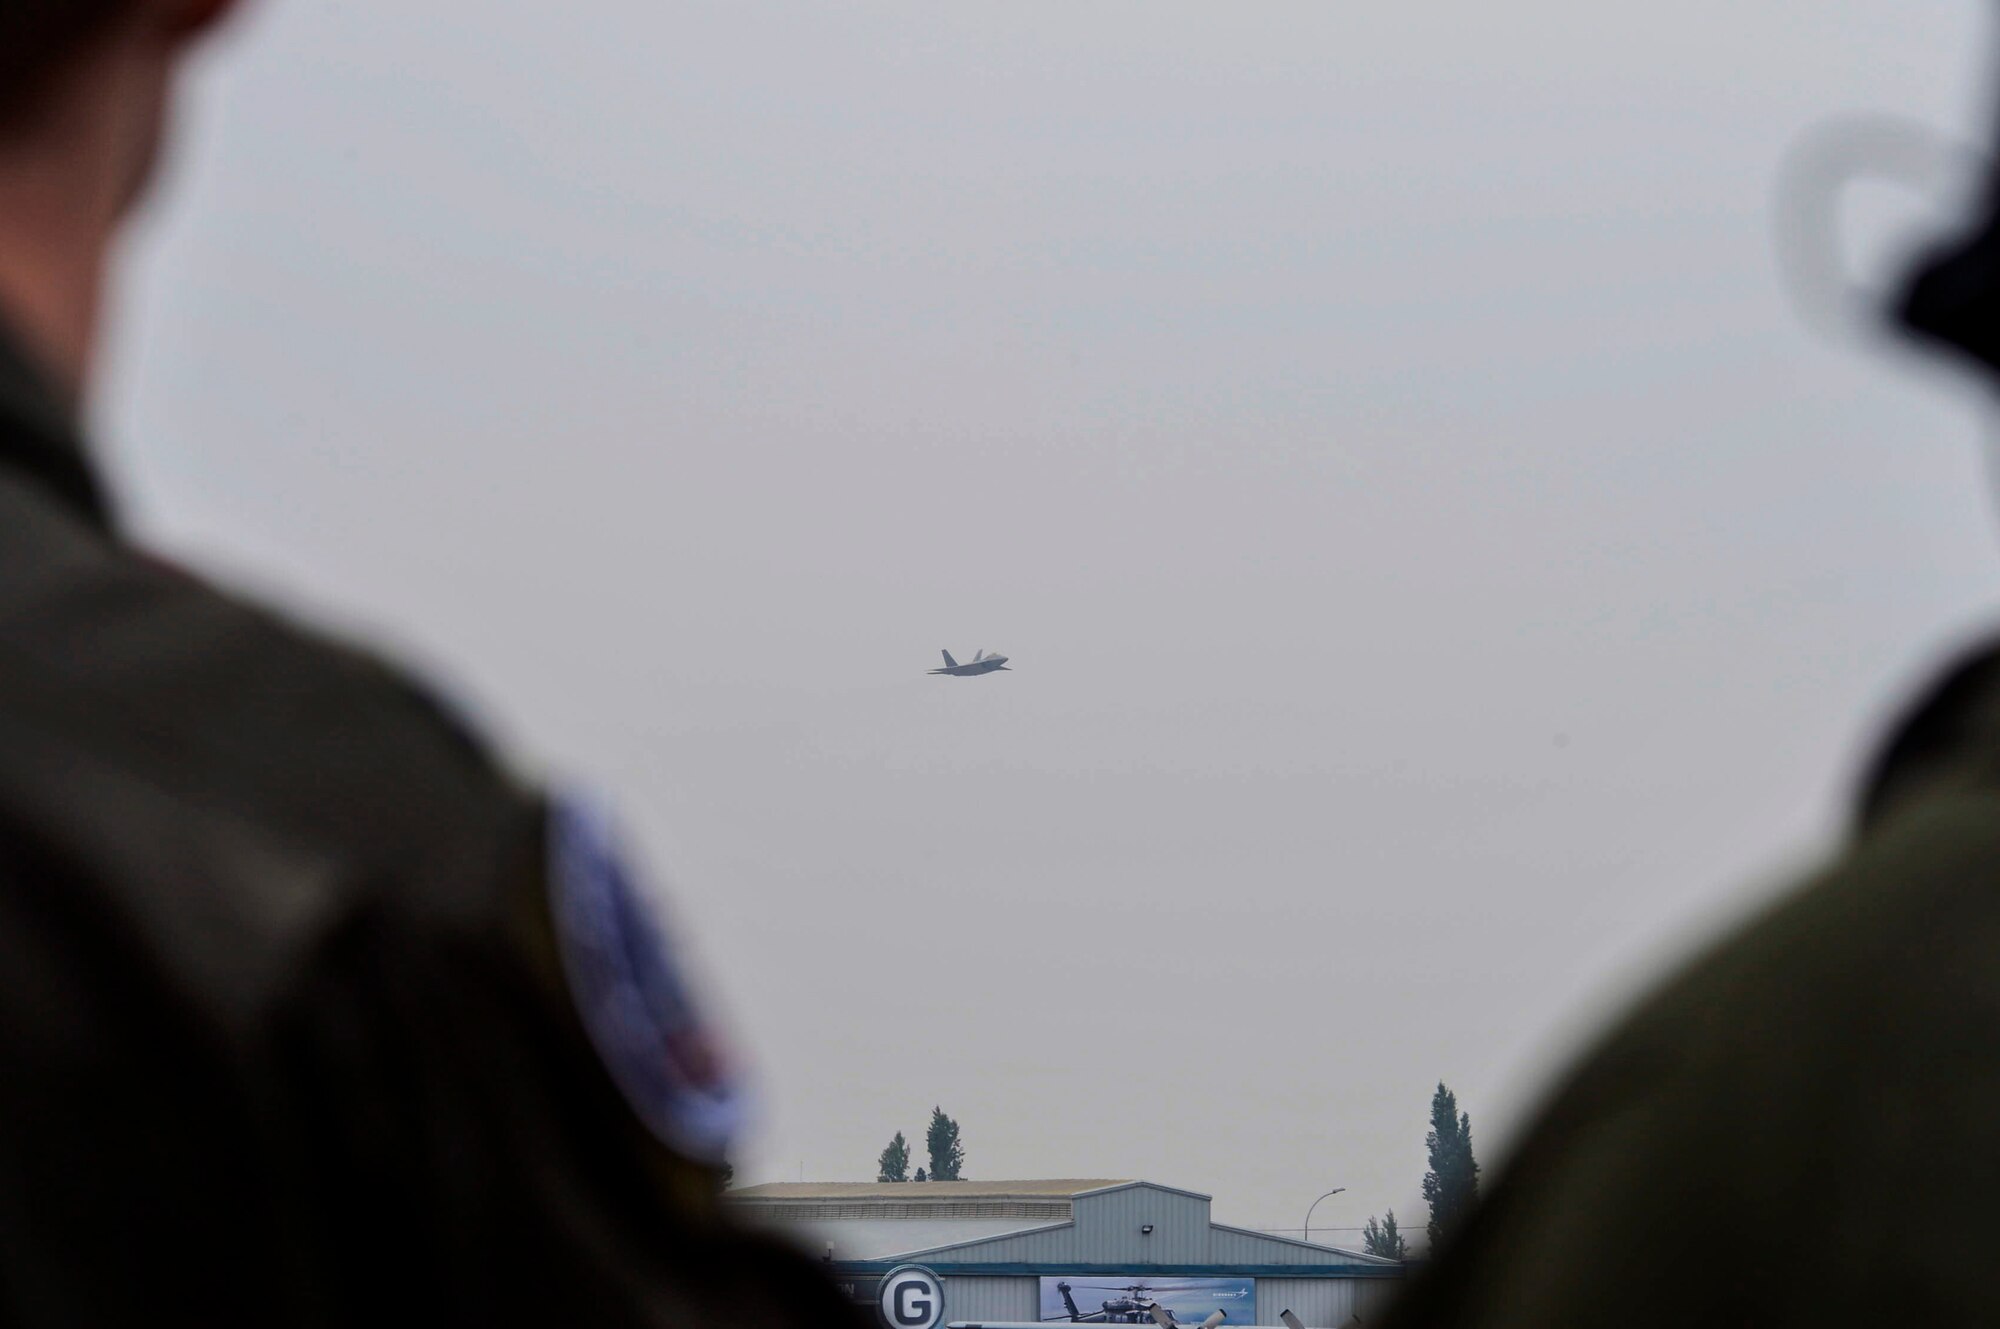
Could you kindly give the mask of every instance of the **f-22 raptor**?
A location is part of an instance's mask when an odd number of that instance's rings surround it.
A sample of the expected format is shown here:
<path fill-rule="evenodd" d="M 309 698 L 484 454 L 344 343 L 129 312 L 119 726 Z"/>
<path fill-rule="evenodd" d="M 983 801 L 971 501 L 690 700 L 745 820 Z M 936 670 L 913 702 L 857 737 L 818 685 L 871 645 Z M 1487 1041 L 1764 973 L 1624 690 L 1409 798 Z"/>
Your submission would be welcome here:
<path fill-rule="evenodd" d="M 931 670 L 930 674 L 962 677 L 973 676 L 1008 669 L 1008 657 L 996 652 L 990 653 L 981 648 L 970 661 L 962 664 L 955 660 L 949 651 L 941 651 L 945 667 Z"/>

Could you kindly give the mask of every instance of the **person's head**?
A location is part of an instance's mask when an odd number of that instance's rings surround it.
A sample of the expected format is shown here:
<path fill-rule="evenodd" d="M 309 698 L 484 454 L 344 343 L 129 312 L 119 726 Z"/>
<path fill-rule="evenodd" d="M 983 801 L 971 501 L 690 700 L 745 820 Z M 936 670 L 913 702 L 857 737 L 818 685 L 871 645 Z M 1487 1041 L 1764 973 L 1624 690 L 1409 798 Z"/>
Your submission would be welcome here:
<path fill-rule="evenodd" d="M 174 69 L 192 41 L 233 6 L 233 0 L 0 0 L 0 155 L 33 145 L 37 136 L 77 130 L 80 117 L 119 125 L 118 158 L 128 166 L 127 197 L 136 197 L 157 147 Z"/>
<path fill-rule="evenodd" d="M 91 338 L 98 275 L 118 223 L 142 194 L 158 155 L 176 73 L 196 41 L 234 7 L 235 0 L 0 0 L 0 312 L 38 343 L 58 372 L 73 382 L 81 378 Z"/>
<path fill-rule="evenodd" d="M 1990 381 L 2000 381 L 2000 131 L 1987 146 L 1986 180 L 1972 216 L 1954 232 L 1928 246 L 1908 269 L 1902 291 L 1889 310 L 1892 317 L 1919 340 L 1964 358 L 1983 371 Z"/>

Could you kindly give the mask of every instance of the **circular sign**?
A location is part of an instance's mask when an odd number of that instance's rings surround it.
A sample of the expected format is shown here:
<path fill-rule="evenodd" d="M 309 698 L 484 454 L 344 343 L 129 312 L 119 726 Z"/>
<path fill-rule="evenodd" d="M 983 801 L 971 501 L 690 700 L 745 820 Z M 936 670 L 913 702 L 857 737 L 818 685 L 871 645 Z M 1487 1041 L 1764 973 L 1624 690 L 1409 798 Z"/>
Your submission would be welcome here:
<path fill-rule="evenodd" d="M 895 1267 L 881 1280 L 878 1293 L 878 1306 L 883 1323 L 891 1329 L 935 1329 L 943 1321 L 944 1295 L 941 1279 L 929 1269 L 914 1264 Z"/>

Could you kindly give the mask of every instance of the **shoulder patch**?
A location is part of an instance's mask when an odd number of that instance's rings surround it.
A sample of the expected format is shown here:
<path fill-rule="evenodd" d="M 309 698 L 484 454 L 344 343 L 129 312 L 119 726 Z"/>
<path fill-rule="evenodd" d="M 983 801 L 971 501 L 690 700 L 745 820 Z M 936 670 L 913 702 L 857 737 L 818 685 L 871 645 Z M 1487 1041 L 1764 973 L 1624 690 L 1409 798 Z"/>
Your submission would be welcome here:
<path fill-rule="evenodd" d="M 701 1018 L 678 964 L 660 905 L 636 885 L 617 852 L 609 816 L 586 800 L 570 797 L 549 800 L 549 894 L 556 936 L 571 994 L 586 1030 L 613 1079 L 640 1118 L 664 1143 L 687 1157 L 706 1163 L 721 1163 L 745 1116 L 745 1098 L 711 1032 Z"/>

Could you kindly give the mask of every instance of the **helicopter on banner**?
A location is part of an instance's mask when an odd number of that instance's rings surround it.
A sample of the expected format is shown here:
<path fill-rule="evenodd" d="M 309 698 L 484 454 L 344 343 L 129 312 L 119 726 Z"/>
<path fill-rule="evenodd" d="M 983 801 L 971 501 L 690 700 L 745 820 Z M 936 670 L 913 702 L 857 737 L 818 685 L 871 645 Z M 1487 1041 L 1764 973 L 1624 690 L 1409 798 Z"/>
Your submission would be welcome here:
<path fill-rule="evenodd" d="M 1144 1282 L 1125 1285 L 1094 1285 L 1060 1282 L 1055 1285 L 1067 1311 L 1065 1316 L 1048 1317 L 1050 1321 L 1061 1323 L 1106 1324 L 1155 1324 L 1160 1329 L 1186 1329 L 1170 1310 L 1148 1295 L 1154 1289 Z M 1082 1311 L 1073 1297 L 1073 1290 L 1118 1292 L 1124 1295 L 1100 1301 L 1100 1309 L 1090 1312 Z M 1200 1323 L 1200 1329 L 1217 1329 L 1226 1315 L 1218 1309 Z"/>

